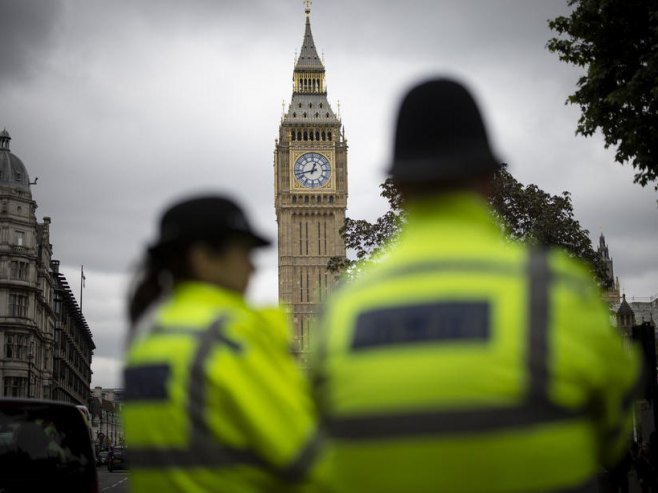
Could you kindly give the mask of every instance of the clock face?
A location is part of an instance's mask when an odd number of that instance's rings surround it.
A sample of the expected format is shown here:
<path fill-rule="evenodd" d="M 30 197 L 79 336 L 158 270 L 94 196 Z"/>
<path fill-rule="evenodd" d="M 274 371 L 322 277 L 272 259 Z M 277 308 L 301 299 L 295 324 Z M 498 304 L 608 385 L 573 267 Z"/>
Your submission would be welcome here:
<path fill-rule="evenodd" d="M 299 184 L 306 188 L 318 188 L 323 186 L 329 181 L 331 174 L 331 167 L 327 158 L 321 154 L 310 152 L 300 156 L 295 163 L 294 168 L 295 177 Z"/>

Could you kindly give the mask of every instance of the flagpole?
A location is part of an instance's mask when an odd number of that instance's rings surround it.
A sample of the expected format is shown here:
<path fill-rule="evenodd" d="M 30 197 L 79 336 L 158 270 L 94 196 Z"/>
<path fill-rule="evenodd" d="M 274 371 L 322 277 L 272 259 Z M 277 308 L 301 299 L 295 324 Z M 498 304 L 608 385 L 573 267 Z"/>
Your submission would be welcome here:
<path fill-rule="evenodd" d="M 82 301 L 83 293 L 84 281 L 85 277 L 84 274 L 83 265 L 81 265 L 81 271 L 80 290 L 80 311 L 82 311 Z"/>

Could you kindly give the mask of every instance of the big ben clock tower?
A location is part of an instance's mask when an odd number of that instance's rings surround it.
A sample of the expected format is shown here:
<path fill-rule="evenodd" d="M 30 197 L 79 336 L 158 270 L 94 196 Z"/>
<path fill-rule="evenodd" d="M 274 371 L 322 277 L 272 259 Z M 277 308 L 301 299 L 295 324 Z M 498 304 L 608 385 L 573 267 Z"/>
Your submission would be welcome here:
<path fill-rule="evenodd" d="M 328 103 L 324 66 L 316 50 L 310 24 L 310 0 L 305 1 L 306 22 L 302 48 L 294 66 L 292 98 L 287 113 L 283 115 L 274 154 L 275 205 L 278 227 L 278 257 L 279 299 L 291 309 L 297 347 L 303 354 L 308 348 L 311 340 L 313 323 L 324 301 L 335 283 L 335 276 L 326 269 L 330 257 L 345 256 L 345 245 L 338 231 L 344 223 L 347 200 L 347 144 L 341 129 L 341 122 Z"/>

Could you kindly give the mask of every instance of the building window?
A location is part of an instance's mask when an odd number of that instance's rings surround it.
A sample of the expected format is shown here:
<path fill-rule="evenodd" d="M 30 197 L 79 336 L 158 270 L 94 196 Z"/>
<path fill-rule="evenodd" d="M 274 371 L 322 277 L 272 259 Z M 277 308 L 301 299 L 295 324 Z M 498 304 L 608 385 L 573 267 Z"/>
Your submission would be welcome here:
<path fill-rule="evenodd" d="M 7 333 L 5 337 L 5 357 L 9 359 L 14 359 L 27 360 L 28 354 L 28 339 L 27 335 L 23 334 Z"/>
<path fill-rule="evenodd" d="M 27 278 L 29 264 L 27 262 L 17 261 L 11 261 L 10 268 L 10 278 L 13 279 L 26 280 Z"/>
<path fill-rule="evenodd" d="M 25 235 L 24 232 L 20 231 L 15 231 L 15 235 L 16 245 L 19 246 L 23 246 L 24 244 Z"/>
<path fill-rule="evenodd" d="M 22 294 L 11 293 L 9 296 L 9 315 L 13 317 L 27 317 L 28 307 L 28 299 L 26 295 Z"/>
<path fill-rule="evenodd" d="M 4 388 L 3 392 L 5 397 L 25 397 L 27 394 L 27 379 L 20 377 L 4 377 Z"/>

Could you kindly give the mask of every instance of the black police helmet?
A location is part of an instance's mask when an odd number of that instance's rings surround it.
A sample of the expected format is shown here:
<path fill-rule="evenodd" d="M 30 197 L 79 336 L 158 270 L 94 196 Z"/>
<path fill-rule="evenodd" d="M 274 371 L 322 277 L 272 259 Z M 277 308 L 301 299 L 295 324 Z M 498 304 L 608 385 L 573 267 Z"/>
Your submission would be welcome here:
<path fill-rule="evenodd" d="M 415 184 L 436 181 L 461 181 L 476 177 L 500 167 L 500 162 L 494 155 L 490 146 L 482 116 L 472 96 L 464 86 L 457 82 L 447 79 L 434 79 L 422 83 L 412 88 L 404 98 L 399 110 L 395 137 L 394 158 L 389 170 L 390 175 L 399 183 Z"/>
<path fill-rule="evenodd" d="M 270 241 L 254 232 L 241 208 L 233 201 L 225 197 L 217 195 L 191 197 L 173 205 L 165 211 L 160 220 L 159 237 L 156 243 L 149 248 L 149 252 L 153 255 L 174 248 L 190 244 L 198 241 L 213 244 L 222 244 L 231 239 L 244 239 L 250 246 L 259 247 L 270 245 Z"/>

